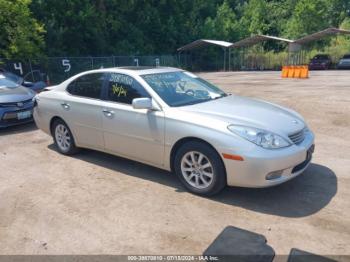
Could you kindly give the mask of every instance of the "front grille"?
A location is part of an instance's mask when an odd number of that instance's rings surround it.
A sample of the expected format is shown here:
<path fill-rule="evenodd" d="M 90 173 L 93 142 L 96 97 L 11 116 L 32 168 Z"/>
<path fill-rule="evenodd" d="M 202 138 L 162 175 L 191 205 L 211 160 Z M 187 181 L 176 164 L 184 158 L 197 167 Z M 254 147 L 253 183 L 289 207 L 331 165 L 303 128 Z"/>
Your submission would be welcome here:
<path fill-rule="evenodd" d="M 305 136 L 305 129 L 303 129 L 295 133 L 291 134 L 288 136 L 294 144 L 299 144 L 304 140 Z"/>
<path fill-rule="evenodd" d="M 0 103 L 0 107 L 18 107 L 18 103 L 23 103 L 23 107 L 24 106 L 32 102 L 32 99 L 30 99 L 28 100 L 15 102 L 5 103 Z"/>

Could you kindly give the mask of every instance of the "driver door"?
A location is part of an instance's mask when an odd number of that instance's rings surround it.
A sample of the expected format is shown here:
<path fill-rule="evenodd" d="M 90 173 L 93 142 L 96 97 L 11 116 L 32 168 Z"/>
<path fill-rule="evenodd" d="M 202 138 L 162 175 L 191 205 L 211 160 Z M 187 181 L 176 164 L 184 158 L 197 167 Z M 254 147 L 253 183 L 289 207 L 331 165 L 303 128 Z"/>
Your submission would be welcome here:
<path fill-rule="evenodd" d="M 164 144 L 164 115 L 163 111 L 154 111 L 143 109 L 135 109 L 131 106 L 133 98 L 150 97 L 150 96 L 140 83 L 130 76 L 124 74 L 114 73 L 110 73 L 107 77 L 107 83 L 104 92 L 104 100 L 102 103 L 102 122 L 105 145 L 106 150 L 112 153 L 155 165 L 159 166 L 163 166 Z"/>

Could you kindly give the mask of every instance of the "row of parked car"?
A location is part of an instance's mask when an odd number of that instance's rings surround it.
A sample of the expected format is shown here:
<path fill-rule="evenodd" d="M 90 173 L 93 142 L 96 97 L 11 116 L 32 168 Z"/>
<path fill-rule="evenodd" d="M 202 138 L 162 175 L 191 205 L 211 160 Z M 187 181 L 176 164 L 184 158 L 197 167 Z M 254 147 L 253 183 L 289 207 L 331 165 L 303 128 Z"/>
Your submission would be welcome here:
<path fill-rule="evenodd" d="M 34 103 L 33 99 L 36 94 L 40 92 L 46 87 L 46 83 L 43 81 L 37 81 L 35 82 L 27 81 L 23 78 L 17 75 L 2 69 L 0 69 L 0 128 L 2 128 L 33 121 L 32 113 L 33 109 Z"/>
<path fill-rule="evenodd" d="M 332 68 L 333 64 L 330 55 L 326 54 L 317 54 L 310 60 L 309 67 L 310 70 L 326 70 Z M 341 58 L 336 66 L 337 69 L 350 69 L 350 54 L 346 54 Z"/>

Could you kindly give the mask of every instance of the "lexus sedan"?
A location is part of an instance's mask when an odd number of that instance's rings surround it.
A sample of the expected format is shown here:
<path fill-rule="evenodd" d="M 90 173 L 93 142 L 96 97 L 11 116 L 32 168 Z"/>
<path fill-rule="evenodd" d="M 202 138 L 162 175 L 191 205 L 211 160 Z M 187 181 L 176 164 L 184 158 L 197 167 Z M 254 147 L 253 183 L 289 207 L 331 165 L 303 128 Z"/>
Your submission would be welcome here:
<path fill-rule="evenodd" d="M 27 88 L 22 86 L 17 83 L 10 80 L 2 74 L 0 72 L 0 128 L 12 126 L 33 121 L 32 114 L 34 104 L 33 99 L 35 95 L 35 92 Z"/>
<path fill-rule="evenodd" d="M 271 103 L 229 94 L 210 83 L 189 72 L 174 68 L 156 68 L 126 67 L 94 70 L 79 74 L 48 90 L 37 95 L 34 116 L 37 126 L 52 136 L 59 152 L 68 155 L 76 153 L 79 148 L 89 148 L 106 152 L 175 172 L 186 188 L 191 192 L 202 195 L 211 195 L 217 193 L 226 186 L 259 187 L 268 187 L 285 182 L 301 174 L 309 165 L 314 148 L 314 136 L 301 116 L 292 110 Z"/>

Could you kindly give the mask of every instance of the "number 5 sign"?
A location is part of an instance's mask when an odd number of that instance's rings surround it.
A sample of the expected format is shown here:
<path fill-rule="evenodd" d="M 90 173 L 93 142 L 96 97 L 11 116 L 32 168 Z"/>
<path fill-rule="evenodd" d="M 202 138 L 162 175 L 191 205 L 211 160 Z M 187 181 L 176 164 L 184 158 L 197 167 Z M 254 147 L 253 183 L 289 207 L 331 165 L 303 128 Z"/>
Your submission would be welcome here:
<path fill-rule="evenodd" d="M 72 69 L 71 68 L 70 60 L 66 59 L 63 59 L 62 62 L 62 64 L 65 68 L 64 72 L 68 72 Z"/>

